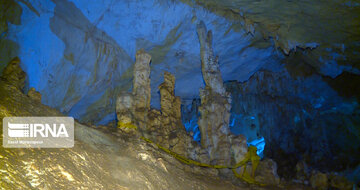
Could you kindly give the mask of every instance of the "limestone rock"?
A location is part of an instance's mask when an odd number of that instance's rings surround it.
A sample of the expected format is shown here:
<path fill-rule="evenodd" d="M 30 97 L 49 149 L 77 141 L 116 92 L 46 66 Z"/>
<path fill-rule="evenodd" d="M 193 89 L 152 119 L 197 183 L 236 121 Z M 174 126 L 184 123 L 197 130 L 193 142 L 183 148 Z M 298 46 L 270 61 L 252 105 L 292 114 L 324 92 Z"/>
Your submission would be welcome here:
<path fill-rule="evenodd" d="M 309 169 L 306 163 L 304 162 L 306 161 L 301 161 L 296 164 L 296 179 L 299 180 L 301 181 L 299 182 L 305 183 L 306 179 L 307 181 L 309 177 Z"/>
<path fill-rule="evenodd" d="M 39 102 L 41 102 L 41 96 L 40 92 L 36 91 L 35 88 L 31 87 L 33 88 L 30 88 L 27 95 L 31 98 Z"/>
<path fill-rule="evenodd" d="M 201 62 L 203 78 L 206 84 L 205 88 L 200 90 L 201 105 L 199 111 L 201 116 L 198 122 L 201 135 L 201 145 L 208 151 L 211 162 L 216 164 L 229 165 L 231 160 L 230 146 L 229 137 L 230 133 L 229 124 L 231 104 L 231 99 L 230 95 L 226 93 L 221 76 L 218 62 L 214 55 L 212 47 L 212 35 L 210 30 L 208 33 L 204 23 L 200 22 L 197 27 L 197 31 L 201 48 Z"/>
<path fill-rule="evenodd" d="M 137 132 L 137 128 L 134 124 L 133 126 L 134 119 L 133 110 L 133 98 L 132 94 L 128 93 L 123 93 L 117 98 L 116 107 L 117 118 L 118 120 L 117 127 L 122 131 L 126 133 L 132 134 L 136 134 Z"/>
<path fill-rule="evenodd" d="M 186 155 L 185 145 L 187 136 L 184 127 L 181 122 L 181 102 L 180 98 L 175 96 L 174 90 L 175 86 L 175 77 L 171 74 L 167 72 L 164 73 L 164 82 L 159 87 L 161 98 L 161 111 L 154 109 L 150 109 L 151 92 L 150 91 L 150 68 L 149 64 L 151 59 L 150 55 L 141 50 L 136 53 L 136 62 L 134 68 L 134 72 L 133 89 L 132 93 L 126 93 L 119 95 L 116 105 L 116 109 L 118 122 L 118 127 L 123 131 L 127 133 L 135 133 L 136 128 L 140 131 L 142 135 L 148 138 L 164 147 L 184 156 Z"/>
<path fill-rule="evenodd" d="M 261 183 L 269 185 L 277 185 L 280 183 L 280 179 L 277 173 L 277 163 L 270 159 L 266 159 L 261 161 L 260 162 L 255 173 L 255 180 Z"/>
<path fill-rule="evenodd" d="M 139 140 L 138 138 L 116 133 L 118 137 L 114 138 L 112 131 L 109 127 L 95 128 L 83 125 L 75 121 L 75 146 L 70 149 L 35 149 L 30 148 L 16 149 L 0 147 L 1 157 L 0 161 L 1 169 L 1 189 L 124 189 L 149 189 L 153 190 L 168 189 L 222 189 L 226 190 L 251 189 L 247 186 L 238 185 L 227 180 L 219 179 L 216 175 L 217 170 L 197 167 L 193 170 L 184 170 L 182 164 L 166 153 L 155 148 L 151 145 Z M 38 116 L 65 116 L 57 110 L 44 105 L 34 100 L 16 88 L 14 88 L 1 78 L 0 83 L 0 126 L 2 126 L 3 117 Z"/>
<path fill-rule="evenodd" d="M 133 101 L 133 97 L 132 95 L 128 93 L 124 93 L 119 96 L 116 103 L 117 107 L 116 105 L 117 118 L 119 122 L 124 123 L 131 123 L 133 120 L 132 110 Z"/>
<path fill-rule="evenodd" d="M 181 101 L 179 97 L 176 97 L 174 92 L 175 86 L 175 77 L 171 74 L 165 71 L 164 76 L 164 81 L 159 87 L 161 99 L 161 113 L 160 118 L 161 124 L 157 130 L 159 134 L 161 134 L 163 140 L 161 144 L 175 152 L 181 155 L 185 156 L 185 144 L 187 136 L 184 127 L 181 122 Z M 150 125 L 154 126 L 154 124 L 150 121 Z"/>
<path fill-rule="evenodd" d="M 134 70 L 133 87 L 134 103 L 135 109 L 145 109 L 146 111 L 150 109 L 151 92 L 150 85 L 150 66 L 151 56 L 143 51 L 144 50 L 139 50 L 136 54 L 136 61 L 134 66 Z"/>
<path fill-rule="evenodd" d="M 202 163 L 210 164 L 210 160 L 208 154 L 206 150 L 201 148 L 197 142 L 193 141 L 193 139 L 191 139 L 187 141 L 186 146 L 187 157 L 190 159 L 198 161 Z"/>
<path fill-rule="evenodd" d="M 332 175 L 329 176 L 330 184 L 331 187 L 336 188 L 342 190 L 349 190 L 353 189 L 354 183 L 351 182 L 346 179 L 345 177 L 337 175 L 332 174 Z"/>
<path fill-rule="evenodd" d="M 136 54 L 136 61 L 134 65 L 134 70 L 133 89 L 132 93 L 124 93 L 119 95 L 116 101 L 116 110 L 118 122 L 118 127 L 128 132 L 133 132 L 138 127 L 140 131 L 144 131 L 146 126 L 147 119 L 147 115 L 150 108 L 151 93 L 150 88 L 150 66 L 151 56 L 140 49 Z"/>
<path fill-rule="evenodd" d="M 239 162 L 244 159 L 246 154 L 248 150 L 248 149 L 246 141 L 246 137 L 242 135 L 237 135 L 239 136 L 231 136 L 231 151 L 232 157 L 234 160 L 233 164 L 235 164 Z"/>
<path fill-rule="evenodd" d="M 313 188 L 321 190 L 325 190 L 327 189 L 329 184 L 328 183 L 328 178 L 327 174 L 319 172 L 313 171 L 312 175 L 310 179 L 310 183 Z"/>
<path fill-rule="evenodd" d="M 2 73 L 2 78 L 8 83 L 12 85 L 22 91 L 25 85 L 26 73 L 21 69 L 20 64 L 20 59 L 17 57 L 16 57 L 12 59 L 4 69 Z"/>
<path fill-rule="evenodd" d="M 202 21 L 198 24 L 197 29 L 197 31 L 200 43 L 200 47 L 201 63 L 203 77 L 206 84 L 211 90 L 222 95 L 226 94 L 225 93 L 225 89 L 223 83 L 217 58 L 214 57 L 214 55 L 212 45 L 212 33 L 211 31 L 207 31 L 206 27 L 203 21 Z"/>
<path fill-rule="evenodd" d="M 165 125 L 175 122 L 175 123 L 181 121 L 181 102 L 179 97 L 175 97 L 174 91 L 175 85 L 175 77 L 166 71 L 164 74 L 164 81 L 159 87 L 161 98 L 160 102 L 161 104 L 161 111 L 163 119 Z M 170 131 L 175 129 L 178 127 L 175 125 L 173 125 L 168 127 L 164 130 L 166 130 Z"/>

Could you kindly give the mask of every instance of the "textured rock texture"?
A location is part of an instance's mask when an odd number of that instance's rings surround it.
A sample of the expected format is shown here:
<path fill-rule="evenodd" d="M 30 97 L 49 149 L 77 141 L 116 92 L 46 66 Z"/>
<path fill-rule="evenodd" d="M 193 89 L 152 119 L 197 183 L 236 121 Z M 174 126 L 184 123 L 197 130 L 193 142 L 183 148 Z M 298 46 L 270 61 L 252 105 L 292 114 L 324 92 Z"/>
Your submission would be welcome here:
<path fill-rule="evenodd" d="M 15 16 L 5 21 L 11 24 L 6 35 L 1 34 L 1 54 L 0 59 L 4 59 L 3 65 L 9 61 L 8 55 L 14 56 L 18 55 L 23 61 L 22 66 L 29 75 L 29 86 L 37 89 L 42 95 L 42 102 L 78 119 L 82 122 L 98 124 L 104 124 L 115 119 L 115 104 L 117 96 L 122 92 L 131 90 L 135 56 L 137 51 L 143 48 L 152 55 L 153 62 L 151 76 L 152 106 L 160 110 L 160 95 L 157 90 L 162 81 L 164 71 L 170 72 L 178 79 L 176 87 L 177 95 L 184 99 L 192 99 L 198 96 L 198 89 L 204 86 L 202 79 L 199 46 L 196 31 L 196 23 L 202 19 L 214 32 L 215 53 L 219 54 L 224 80 L 247 80 L 261 65 L 275 60 L 272 51 L 271 43 L 263 42 L 262 37 L 255 37 L 262 40 L 253 42 L 243 29 L 234 31 L 229 21 L 200 7 L 195 8 L 178 1 L 149 0 L 139 1 L 115 1 L 99 0 L 90 4 L 86 1 L 55 0 L 46 2 L 35 1 L 29 2 L 33 9 L 28 8 L 24 1 L 11 5 Z M 263 47 L 253 48 L 249 43 Z M 15 2 L 11 0 L 3 2 Z M 134 24 L 140 22 L 144 24 Z"/>
<path fill-rule="evenodd" d="M 133 110 L 134 118 L 133 123 L 137 125 L 142 133 L 147 127 L 147 115 L 150 108 L 151 93 L 150 84 L 150 66 L 151 56 L 141 50 L 136 53 L 136 61 L 134 66 L 133 91 L 132 90 L 133 98 L 133 106 L 134 112 Z"/>
<path fill-rule="evenodd" d="M 148 111 L 150 108 L 151 91 L 150 86 L 150 66 L 151 56 L 141 50 L 136 53 L 136 61 L 134 67 L 133 89 L 134 101 L 135 110 L 138 111 Z"/>
<path fill-rule="evenodd" d="M 335 77 L 345 71 L 359 74 L 359 66 L 358 62 L 360 54 L 356 53 L 360 51 L 360 47 L 357 43 L 359 34 L 360 34 L 358 13 L 360 9 L 359 3 L 355 1 L 297 1 L 281 1 L 277 0 L 263 1 L 259 2 L 250 0 L 196 0 L 192 1 L 182 0 L 184 2 L 195 7 L 198 5 L 226 18 L 233 23 L 232 28 L 245 28 L 247 32 L 256 36 L 257 30 L 263 38 L 272 40 L 275 46 L 287 54 L 293 51 L 298 51 L 302 49 L 315 49 L 307 55 L 312 58 L 311 65 L 322 74 L 328 76 Z"/>
<path fill-rule="evenodd" d="M 18 57 L 14 57 L 4 69 L 1 77 L 10 84 L 14 87 L 15 87 L 19 90 L 23 90 L 25 86 L 26 74 L 21 68 L 20 65 L 20 60 Z"/>
<path fill-rule="evenodd" d="M 118 124 L 117 124 L 120 129 L 125 131 L 126 132 L 132 132 L 136 133 L 137 128 L 132 129 L 126 126 L 132 125 L 134 122 L 134 116 L 133 101 L 133 97 L 132 93 L 121 93 L 117 99 L 116 104 L 116 112 L 117 116 Z"/>
<path fill-rule="evenodd" d="M 186 151 L 187 143 L 191 141 L 191 139 L 187 134 L 183 125 L 181 121 L 181 101 L 179 97 L 175 96 L 174 90 L 175 86 L 175 77 L 171 74 L 165 71 L 164 76 L 164 81 L 159 87 L 160 94 L 161 100 L 161 111 L 152 108 L 148 115 L 147 131 L 144 131 L 145 136 L 149 138 L 163 146 L 183 156 L 187 156 L 187 149 Z"/>
<path fill-rule="evenodd" d="M 319 172 L 315 172 L 311 175 L 310 182 L 311 186 L 315 189 L 323 190 L 327 190 L 328 188 L 328 178 L 326 174 L 324 173 Z"/>
<path fill-rule="evenodd" d="M 211 162 L 223 165 L 229 165 L 231 161 L 230 144 L 230 138 L 229 140 L 230 133 L 229 124 L 231 104 L 231 98 L 229 94 L 225 92 L 217 58 L 215 58 L 212 46 L 212 32 L 207 30 L 204 23 L 200 22 L 197 27 L 197 31 L 200 43 L 201 65 L 203 77 L 206 84 L 204 89 L 200 89 L 201 106 L 199 107 L 200 117 L 198 123 L 201 135 L 201 146 L 208 151 Z"/>
<path fill-rule="evenodd" d="M 246 142 L 246 137 L 242 135 L 236 135 L 238 136 L 231 135 L 230 138 L 231 141 L 230 142 L 231 146 L 230 151 L 231 149 L 231 153 L 233 164 L 234 164 L 238 163 L 244 159 L 246 154 L 248 151 L 248 147 Z"/>
<path fill-rule="evenodd" d="M 9 0 L 7 1 L 1 1 L 0 4 L 0 73 L 1 73 L 9 61 L 16 56 L 18 56 L 19 50 L 19 45 L 13 40 L 7 38 L 7 37 L 9 33 L 9 24 L 16 25 L 20 25 L 21 23 L 22 6 L 13 0 Z"/>
<path fill-rule="evenodd" d="M 288 68 L 278 69 L 273 69 L 278 66 L 273 65 L 257 73 L 246 82 L 242 83 L 234 82 L 226 82 L 226 90 L 232 93 L 232 121 L 236 127 L 232 127 L 231 131 L 236 134 L 243 134 L 248 137 L 257 138 L 257 136 L 264 136 L 266 143 L 265 152 L 265 156 L 274 159 L 278 164 L 278 169 L 279 175 L 286 177 L 295 177 L 296 172 L 295 167 L 298 162 L 304 160 L 309 167 L 313 167 L 327 171 L 341 171 L 347 168 L 355 168 L 359 162 L 359 147 L 360 139 L 356 134 L 360 131 L 355 127 L 360 119 L 359 116 L 358 104 L 354 95 L 346 101 L 333 89 L 328 86 L 327 82 L 327 78 L 323 78 L 315 73 L 311 73 L 311 69 L 307 68 L 299 63 L 295 70 L 290 64 Z M 253 127 L 254 125 L 255 132 L 245 130 Z M 292 79 L 292 75 L 298 76 Z M 348 139 L 351 139 L 351 143 L 348 143 Z"/>
<path fill-rule="evenodd" d="M 213 53 L 218 55 L 219 67 L 223 81 L 239 81 L 229 88 L 232 95 L 230 123 L 231 131 L 236 134 L 244 134 L 249 142 L 254 139 L 263 136 L 266 142 L 265 157 L 272 157 L 278 164 L 279 174 L 284 177 L 295 175 L 295 165 L 300 160 L 304 160 L 309 167 L 315 167 L 322 171 L 334 170 L 338 171 L 359 168 L 359 124 L 360 76 L 359 13 L 360 9 L 359 2 L 354 0 L 302 1 L 269 0 L 265 1 L 241 0 L 185 0 L 181 1 L 147 0 L 138 1 L 128 0 L 118 1 L 96 0 L 91 3 L 85 0 L 58 0 L 48 1 L 2 0 L 0 4 L 0 71 L 4 69 L 6 64 L 16 55 L 22 59 L 21 66 L 28 75 L 28 84 L 25 88 L 33 87 L 42 94 L 41 101 L 45 104 L 58 109 L 64 114 L 73 116 L 83 122 L 101 125 L 116 120 L 115 107 L 118 95 L 131 90 L 136 51 L 143 48 L 152 55 L 151 74 L 151 105 L 160 110 L 160 94 L 157 89 L 161 83 L 164 71 L 172 73 L 177 80 L 175 88 L 176 95 L 181 97 L 184 110 L 196 99 L 195 104 L 200 104 L 199 90 L 212 81 L 202 81 L 200 47 L 196 30 L 198 21 L 203 20 L 208 29 L 213 31 Z M 196 107 L 189 109 L 188 115 L 183 115 L 184 125 L 194 129 L 192 136 L 200 140 L 198 121 L 199 111 Z M 161 112 L 157 110 L 150 110 L 155 123 L 159 124 Z M 123 120 L 127 121 L 135 116 L 122 114 Z M 128 113 L 125 104 L 123 112 Z M 131 100 L 118 100 L 125 103 Z"/>
<path fill-rule="evenodd" d="M 40 92 L 36 91 L 35 88 L 30 88 L 27 94 L 29 97 L 39 102 L 41 102 L 41 96 Z"/>
<path fill-rule="evenodd" d="M 261 183 L 271 185 L 276 185 L 280 184 L 280 178 L 277 173 L 277 166 L 276 162 L 270 159 L 265 159 L 260 162 L 257 168 L 255 175 L 255 180 Z"/>
<path fill-rule="evenodd" d="M 148 117 L 147 116 L 150 109 L 151 90 L 150 89 L 150 66 L 151 56 L 143 51 L 141 50 L 136 53 L 136 61 L 134 65 L 133 77 L 133 89 L 132 93 L 123 93 L 118 96 L 116 103 L 116 108 L 118 123 L 119 127 L 123 128 L 127 131 L 126 126 L 131 124 L 137 126 L 140 132 L 144 132 L 147 128 Z"/>
<path fill-rule="evenodd" d="M 75 122 L 75 146 L 70 149 L 7 149 L 0 146 L 0 165 L 2 166 L 0 176 L 0 188 L 5 189 L 117 189 L 140 189 L 155 190 L 176 189 L 180 190 L 191 189 L 251 189 L 248 185 L 240 183 L 233 183 L 217 177 L 210 170 L 199 168 L 196 175 L 192 168 L 182 164 L 167 154 L 163 153 L 136 137 L 132 138 L 115 131 L 111 131 L 109 127 L 99 128 L 93 128 Z M 4 117 L 25 116 L 65 116 L 57 110 L 44 105 L 31 98 L 19 90 L 18 86 L 19 78 L 9 77 L 7 76 L 0 77 L 0 141 L 2 141 L 2 122 Z M 22 73 L 20 82 L 25 79 L 26 74 Z M 14 67 L 11 63 L 8 67 Z"/>
<path fill-rule="evenodd" d="M 150 109 L 151 90 L 150 87 L 150 66 L 151 56 L 143 51 L 141 50 L 136 53 L 136 61 L 134 67 L 133 91 L 130 93 L 121 94 L 118 98 L 116 107 L 117 111 L 118 125 L 120 129 L 126 132 L 134 132 L 133 129 L 129 129 L 131 125 L 136 126 L 141 134 L 142 135 L 167 148 L 181 155 L 186 155 L 186 143 L 191 143 L 191 138 L 187 136 L 185 129 L 181 121 L 181 102 L 180 98 L 175 96 L 174 90 L 175 86 L 175 77 L 171 74 L 167 72 L 164 73 L 164 82 L 159 87 L 161 99 L 161 111 L 154 109 Z"/>
<path fill-rule="evenodd" d="M 175 88 L 175 76 L 165 71 L 164 76 L 164 82 L 159 86 L 161 101 L 160 99 L 161 107 L 161 121 L 162 129 L 163 133 L 167 136 L 169 147 L 176 152 L 180 154 L 185 155 L 186 149 L 185 151 L 186 145 L 185 143 L 191 140 L 187 135 L 184 127 L 181 121 L 181 102 L 180 97 L 175 96 L 174 90 Z"/>

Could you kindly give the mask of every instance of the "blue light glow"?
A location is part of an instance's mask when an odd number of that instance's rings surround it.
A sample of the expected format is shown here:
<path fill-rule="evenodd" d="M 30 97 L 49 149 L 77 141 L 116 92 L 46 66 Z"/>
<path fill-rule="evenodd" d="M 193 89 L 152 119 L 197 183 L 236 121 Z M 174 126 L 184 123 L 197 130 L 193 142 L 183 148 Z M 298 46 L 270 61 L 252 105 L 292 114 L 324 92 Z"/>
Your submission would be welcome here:
<path fill-rule="evenodd" d="M 263 157 L 263 153 L 265 146 L 265 141 L 264 137 L 259 138 L 261 139 L 257 139 L 252 141 L 246 144 L 249 146 L 253 146 L 257 147 L 257 153 L 262 159 Z"/>
<path fill-rule="evenodd" d="M 188 132 L 192 131 L 193 133 L 193 137 L 194 141 L 200 142 L 201 138 L 201 136 L 199 128 L 195 120 L 190 120 L 190 121 L 184 124 L 186 131 Z"/>

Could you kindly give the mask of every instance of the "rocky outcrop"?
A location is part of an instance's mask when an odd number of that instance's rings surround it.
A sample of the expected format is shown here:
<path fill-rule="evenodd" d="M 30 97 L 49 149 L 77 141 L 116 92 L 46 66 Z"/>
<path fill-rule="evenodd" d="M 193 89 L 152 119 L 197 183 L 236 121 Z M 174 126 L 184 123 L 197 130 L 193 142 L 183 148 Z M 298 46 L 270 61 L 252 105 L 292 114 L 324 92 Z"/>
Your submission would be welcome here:
<path fill-rule="evenodd" d="M 185 129 L 181 121 L 181 102 L 180 98 L 175 96 L 174 90 L 175 86 L 175 77 L 171 74 L 167 72 L 164 73 L 164 82 L 159 87 L 161 98 L 161 111 L 154 109 L 150 109 L 151 92 L 150 87 L 150 65 L 151 56 L 143 51 L 138 51 L 136 55 L 136 62 L 134 68 L 133 90 L 132 93 L 125 93 L 118 96 L 117 103 L 117 110 L 118 126 L 122 131 L 134 133 L 137 128 L 142 135 L 150 139 L 164 147 L 169 149 L 181 155 L 186 155 L 185 152 L 186 143 L 192 141 L 186 134 Z"/>
<path fill-rule="evenodd" d="M 33 88 L 30 88 L 27 94 L 28 96 L 34 100 L 39 101 L 37 102 L 41 102 L 41 96 L 40 92 L 36 91 L 35 88 L 31 87 Z"/>
<path fill-rule="evenodd" d="M 211 162 L 224 165 L 229 165 L 231 160 L 230 145 L 230 141 L 229 137 L 230 133 L 229 127 L 229 123 L 231 104 L 231 98 L 229 94 L 225 92 L 217 59 L 214 55 L 212 47 L 212 35 L 211 31 L 207 31 L 205 24 L 201 21 L 197 27 L 197 31 L 200 43 L 201 65 L 203 77 L 206 85 L 204 89 L 200 89 L 201 106 L 199 107 L 200 117 L 198 123 L 201 135 L 201 144 L 204 149 L 206 149 L 209 155 Z"/>
<path fill-rule="evenodd" d="M 276 185 L 280 184 L 280 178 L 277 173 L 277 166 L 276 162 L 270 159 L 265 159 L 260 162 L 255 173 L 255 180 L 261 183 L 269 185 Z"/>
<path fill-rule="evenodd" d="M 21 61 L 18 57 L 14 57 L 8 64 L 4 69 L 1 77 L 3 81 L 7 81 L 5 82 L 11 86 L 9 87 L 14 87 L 19 90 L 23 92 L 26 82 L 26 74 L 22 69 L 20 66 Z M 35 88 L 30 88 L 27 94 L 29 97 L 38 102 L 41 102 L 41 96 L 40 92 L 36 91 Z"/>
<path fill-rule="evenodd" d="M 247 184 L 235 184 L 217 177 L 204 168 L 198 168 L 198 174 L 194 174 L 190 166 L 185 166 L 181 164 L 174 158 L 137 138 L 130 138 L 122 133 L 112 133 L 109 126 L 103 128 L 99 127 L 94 128 L 83 125 L 75 121 L 75 146 L 70 149 L 61 149 L 5 148 L 0 145 L 0 162 L 1 170 L 0 189 L 21 189 L 25 190 L 38 189 L 141 189 L 153 190 L 172 189 L 178 190 L 189 189 L 222 189 L 226 190 L 251 189 Z M 0 80 L 0 126 L 3 127 L 3 117 L 45 116 L 49 117 L 53 116 L 64 117 L 58 110 L 45 106 L 22 92 L 16 87 L 18 83 L 10 83 L 4 75 Z M 0 143 L 3 139 L 2 129 L 0 129 Z"/>
<path fill-rule="evenodd" d="M 174 93 L 175 83 L 175 77 L 171 74 L 165 71 L 164 76 L 164 81 L 159 87 L 161 98 L 160 102 L 161 104 L 161 111 L 165 125 L 172 123 L 181 124 L 181 102 L 180 97 L 176 97 Z M 169 130 L 173 130 L 177 127 L 173 126 L 171 127 L 166 129 Z"/>
<path fill-rule="evenodd" d="M 20 65 L 20 60 L 18 57 L 14 57 L 3 70 L 1 78 L 2 78 L 9 84 L 22 91 L 25 86 L 26 74 L 21 68 Z"/>
<path fill-rule="evenodd" d="M 359 137 L 350 132 L 359 120 L 358 104 L 353 101 L 344 102 L 333 89 L 330 88 L 322 78 L 315 74 L 310 74 L 306 76 L 300 75 L 302 73 L 300 65 L 295 69 L 299 74 L 297 77 L 292 78 L 289 69 L 273 70 L 265 69 L 258 72 L 246 82 L 242 83 L 236 82 L 225 82 L 226 90 L 232 93 L 232 116 L 242 116 L 237 118 L 234 117 L 234 126 L 240 126 L 232 129 L 232 131 L 237 133 L 248 132 L 243 129 L 251 129 L 253 125 L 257 128 L 255 134 L 263 136 L 266 142 L 266 147 L 264 153 L 265 157 L 273 159 L 278 165 L 278 174 L 282 177 L 287 178 L 295 178 L 296 172 L 295 166 L 300 161 L 305 161 L 307 166 L 323 171 L 341 171 L 347 168 L 355 168 L 359 162 Z M 244 118 L 252 118 L 248 122 L 244 122 Z M 346 143 L 347 139 L 351 139 L 352 143 Z M 304 181 L 303 176 L 298 179 Z M 344 138 L 339 138 L 340 133 Z M 308 68 L 304 72 L 309 72 Z"/>
<path fill-rule="evenodd" d="M 126 126 L 132 125 L 132 122 L 134 122 L 133 101 L 133 97 L 131 93 L 123 93 L 118 96 L 116 103 L 116 111 L 118 123 L 117 124 L 119 128 L 125 132 L 136 132 L 136 128 L 131 128 Z"/>
<path fill-rule="evenodd" d="M 150 109 L 151 92 L 150 87 L 150 66 L 151 56 L 140 49 L 136 54 L 136 61 L 134 65 L 133 80 L 133 89 L 132 93 L 123 93 L 118 96 L 116 103 L 116 110 L 118 122 L 118 127 L 123 130 L 127 132 L 132 131 L 136 127 L 128 127 L 134 125 L 141 131 L 139 132 L 144 132 L 147 126 L 147 115 Z"/>
<path fill-rule="evenodd" d="M 171 74 L 165 71 L 164 76 L 164 81 L 159 87 L 161 99 L 160 101 L 161 105 L 161 123 L 163 127 L 161 129 L 166 136 L 167 140 L 168 140 L 169 148 L 173 149 L 174 151 L 184 155 L 185 153 L 185 142 L 188 138 L 184 127 L 181 121 L 181 102 L 180 97 L 176 97 L 174 92 L 175 84 L 175 77 Z"/>
<path fill-rule="evenodd" d="M 311 175 L 310 182 L 311 186 L 315 189 L 323 190 L 327 190 L 328 188 L 328 178 L 326 174 L 325 173 L 317 172 L 313 172 L 312 177 Z"/>
<path fill-rule="evenodd" d="M 136 61 L 134 66 L 133 81 L 133 90 L 132 92 L 134 96 L 134 105 L 136 110 L 139 111 L 148 111 L 150 108 L 151 93 L 150 84 L 150 66 L 151 56 L 143 51 L 144 50 L 141 50 L 136 53 Z"/>
<path fill-rule="evenodd" d="M 191 141 L 190 137 L 186 133 L 185 129 L 181 121 L 181 102 L 180 98 L 175 96 L 174 90 L 175 86 L 175 77 L 171 74 L 165 71 L 164 76 L 164 81 L 159 87 L 161 99 L 161 111 L 154 109 L 150 110 L 147 115 L 147 124 L 146 131 L 143 132 L 144 136 L 149 138 L 155 142 L 159 143 L 160 145 L 181 155 L 186 156 L 186 147 L 187 142 Z"/>
<path fill-rule="evenodd" d="M 231 148 L 230 146 L 232 160 L 234 164 L 237 163 L 238 163 L 244 159 L 248 151 L 248 147 L 246 141 L 246 137 L 242 135 L 238 135 L 238 136 L 231 135 L 230 138 L 231 142 L 230 140 Z"/>
<path fill-rule="evenodd" d="M 136 61 L 134 65 L 133 82 L 133 89 L 132 93 L 133 101 L 132 99 L 134 112 L 134 118 L 133 122 L 138 126 L 142 133 L 146 128 L 147 114 L 150 109 L 151 92 L 150 87 L 150 66 L 151 56 L 143 51 L 141 50 L 136 53 Z"/>

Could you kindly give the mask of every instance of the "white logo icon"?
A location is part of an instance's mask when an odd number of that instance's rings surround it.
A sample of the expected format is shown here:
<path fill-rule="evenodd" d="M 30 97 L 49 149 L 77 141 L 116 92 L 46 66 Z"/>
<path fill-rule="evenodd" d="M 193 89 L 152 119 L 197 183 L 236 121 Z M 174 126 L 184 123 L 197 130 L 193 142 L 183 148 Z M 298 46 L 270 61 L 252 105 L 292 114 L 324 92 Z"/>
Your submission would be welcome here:
<path fill-rule="evenodd" d="M 74 146 L 74 119 L 71 117 L 3 117 L 3 147 L 8 148 L 70 148 Z"/>
<path fill-rule="evenodd" d="M 60 124 L 59 126 L 55 124 L 52 125 L 48 124 L 16 124 L 8 122 L 8 133 L 9 137 L 49 137 L 49 135 L 52 137 L 69 137 L 69 136 L 66 129 L 64 124 Z"/>

